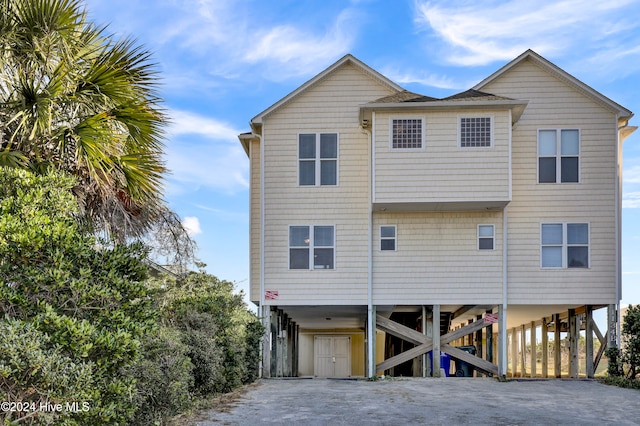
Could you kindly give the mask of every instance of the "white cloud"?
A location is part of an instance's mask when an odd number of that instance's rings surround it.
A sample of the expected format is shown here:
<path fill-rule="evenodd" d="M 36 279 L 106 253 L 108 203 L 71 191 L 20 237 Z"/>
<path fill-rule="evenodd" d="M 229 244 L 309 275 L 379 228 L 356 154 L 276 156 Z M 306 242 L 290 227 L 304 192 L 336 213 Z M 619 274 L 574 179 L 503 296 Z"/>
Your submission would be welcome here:
<path fill-rule="evenodd" d="M 167 133 L 174 135 L 201 135 L 211 139 L 233 140 L 237 142 L 237 136 L 241 131 L 233 128 L 229 125 L 213 118 L 206 117 L 187 111 L 174 109 L 169 112 L 171 123 Z"/>
<path fill-rule="evenodd" d="M 237 138 L 241 132 L 230 125 L 214 118 L 204 116 L 187 111 L 179 110 L 173 110 L 169 112 L 172 122 L 168 130 L 168 141 L 165 148 L 167 163 L 171 173 L 166 191 L 174 194 L 189 191 L 203 187 L 226 193 L 234 193 L 248 188 L 248 159 Z"/>
<path fill-rule="evenodd" d="M 401 71 L 396 68 L 387 68 L 382 70 L 382 74 L 388 77 L 392 80 L 401 85 L 415 83 L 426 86 L 444 89 L 458 89 L 470 87 L 474 84 L 465 85 L 455 81 L 449 77 L 426 72 L 420 71 L 414 73 L 403 70 Z"/>
<path fill-rule="evenodd" d="M 268 68 L 271 79 L 280 80 L 296 75 L 307 75 L 315 72 L 332 60 L 348 52 L 353 44 L 355 30 L 357 23 L 354 14 L 348 8 L 340 13 L 331 27 L 325 32 L 313 32 L 306 28 L 293 26 L 289 24 L 276 26 L 257 31 L 248 49 L 244 52 L 243 59 L 249 63 L 265 62 L 273 64 Z M 286 68 L 279 67 L 282 64 L 287 64 Z M 277 64 L 278 72 L 273 72 Z"/>
<path fill-rule="evenodd" d="M 637 164 L 637 161 L 633 161 L 631 166 L 625 167 L 623 173 L 623 208 L 640 208 L 640 164 Z"/>
<path fill-rule="evenodd" d="M 637 26 L 636 22 L 631 24 L 629 12 L 622 9 L 634 3 L 634 0 L 626 0 L 603 2 L 589 2 L 582 0 L 558 0 L 544 1 L 514 0 L 503 2 L 498 2 L 491 0 L 481 0 L 462 6 L 456 3 L 440 1 L 416 2 L 416 22 L 419 26 L 431 30 L 447 44 L 445 54 L 447 61 L 457 65 L 483 65 L 498 60 L 512 59 L 527 49 L 530 48 L 546 56 L 572 48 L 579 48 L 587 43 L 590 48 L 594 48 L 605 39 L 619 36 L 621 32 L 628 31 L 629 26 Z"/>
<path fill-rule="evenodd" d="M 187 234 L 191 237 L 202 233 L 198 217 L 188 216 L 183 218 L 182 223 L 183 226 L 187 232 Z"/>

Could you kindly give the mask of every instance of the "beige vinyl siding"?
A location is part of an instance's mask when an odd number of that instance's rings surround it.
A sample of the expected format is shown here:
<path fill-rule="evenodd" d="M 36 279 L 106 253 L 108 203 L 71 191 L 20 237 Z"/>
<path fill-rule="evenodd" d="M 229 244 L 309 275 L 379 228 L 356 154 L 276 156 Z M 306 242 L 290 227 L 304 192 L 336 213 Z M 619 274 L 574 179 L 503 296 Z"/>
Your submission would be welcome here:
<path fill-rule="evenodd" d="M 524 61 L 481 90 L 499 95 L 529 100 L 529 104 L 513 132 L 513 199 L 508 208 L 509 223 L 508 302 L 516 304 L 559 303 L 615 303 L 616 260 L 615 229 L 616 116 L 609 109 L 528 61 Z M 537 184 L 537 131 L 546 128 L 580 128 L 580 184 Z M 546 270 L 540 268 L 540 223 L 590 223 L 590 269 Z"/>
<path fill-rule="evenodd" d="M 265 221 L 265 289 L 278 291 L 279 299 L 270 303 L 281 305 L 310 304 L 367 304 L 368 236 L 368 214 L 370 207 L 369 184 L 369 138 L 358 126 L 359 105 L 390 94 L 390 90 L 350 65 L 340 68 L 268 116 L 263 119 L 263 142 L 265 146 Z M 338 133 L 338 186 L 298 186 L 298 133 Z M 289 270 L 289 229 L 290 225 L 335 225 L 335 270 Z"/>
<path fill-rule="evenodd" d="M 419 150 L 390 149 L 390 119 L 408 117 L 404 114 L 376 113 L 375 124 L 375 203 L 414 203 L 476 201 L 509 201 L 509 138 L 510 118 L 509 111 L 470 111 L 467 115 L 462 111 L 427 111 L 423 114 L 412 113 L 410 117 L 421 116 L 425 118 L 425 146 Z M 459 117 L 484 116 L 491 117 L 493 121 L 493 146 L 489 148 L 461 148 L 458 133 Z"/>
<path fill-rule="evenodd" d="M 457 213 L 378 213 L 374 215 L 373 240 L 374 244 L 373 259 L 374 304 L 496 304 L 502 301 L 502 234 L 502 212 L 461 212 Z M 477 228 L 478 224 L 494 224 L 495 238 L 495 250 L 477 250 Z M 380 225 L 397 225 L 397 251 L 379 251 Z"/>
<path fill-rule="evenodd" d="M 257 304 L 261 301 L 260 288 L 260 143 L 255 141 L 250 143 L 250 241 L 250 300 Z"/>

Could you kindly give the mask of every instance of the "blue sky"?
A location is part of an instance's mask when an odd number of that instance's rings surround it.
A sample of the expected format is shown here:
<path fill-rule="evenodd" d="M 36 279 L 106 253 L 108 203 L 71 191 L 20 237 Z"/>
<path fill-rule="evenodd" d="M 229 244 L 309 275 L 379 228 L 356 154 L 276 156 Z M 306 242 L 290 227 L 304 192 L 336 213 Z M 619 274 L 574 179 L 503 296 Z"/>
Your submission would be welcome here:
<path fill-rule="evenodd" d="M 198 257 L 208 264 L 207 271 L 223 279 L 236 282 L 238 288 L 248 292 L 249 263 L 248 236 L 248 160 L 236 136 L 250 128 L 247 121 L 349 52 L 410 91 L 440 98 L 468 89 L 529 48 L 618 103 L 640 115 L 640 0 L 563 0 L 541 1 L 519 0 L 420 1 L 404 0 L 320 0 L 85 0 L 90 19 L 109 26 L 108 31 L 118 37 L 131 36 L 152 52 L 162 76 L 161 94 L 172 121 L 166 141 L 166 160 L 173 174 L 168 177 L 165 196 L 171 207 L 185 220 L 199 246 Z M 640 303 L 640 130 L 624 141 L 623 253 L 623 303 Z M 640 125 L 640 116 L 630 123 Z"/>

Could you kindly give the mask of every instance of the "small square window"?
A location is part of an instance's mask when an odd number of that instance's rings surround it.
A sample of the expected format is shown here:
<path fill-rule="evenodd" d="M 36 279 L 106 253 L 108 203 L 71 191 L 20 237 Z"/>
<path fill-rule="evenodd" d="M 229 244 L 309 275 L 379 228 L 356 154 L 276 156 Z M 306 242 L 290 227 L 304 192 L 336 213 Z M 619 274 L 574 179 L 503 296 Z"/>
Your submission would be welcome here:
<path fill-rule="evenodd" d="M 380 226 L 380 251 L 396 251 L 396 226 Z"/>
<path fill-rule="evenodd" d="M 481 147 L 492 147 L 492 126 L 491 117 L 461 117 L 459 125 L 460 147 L 466 148 Z"/>
<path fill-rule="evenodd" d="M 402 119 L 391 119 L 391 145 L 392 149 L 419 149 L 423 148 L 424 130 L 424 120 L 421 118 L 406 118 Z"/>
<path fill-rule="evenodd" d="M 478 250 L 494 250 L 495 246 L 495 229 L 494 225 L 478 225 Z"/>

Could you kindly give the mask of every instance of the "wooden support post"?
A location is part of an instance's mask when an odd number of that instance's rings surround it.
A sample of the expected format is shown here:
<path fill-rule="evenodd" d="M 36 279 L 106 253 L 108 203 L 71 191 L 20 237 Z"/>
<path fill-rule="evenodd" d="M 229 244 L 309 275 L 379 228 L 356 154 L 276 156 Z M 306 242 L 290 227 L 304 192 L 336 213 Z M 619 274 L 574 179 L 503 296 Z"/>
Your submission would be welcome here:
<path fill-rule="evenodd" d="M 488 361 L 493 363 L 493 324 L 489 323 L 485 329 L 486 352 L 485 359 Z M 488 314 L 492 314 L 493 310 L 487 310 L 486 313 Z"/>
<path fill-rule="evenodd" d="M 531 353 L 531 357 L 530 361 L 531 365 L 531 377 L 533 378 L 537 376 L 537 349 L 536 328 L 535 321 L 532 321 L 531 324 L 530 335 Z"/>
<path fill-rule="evenodd" d="M 568 309 L 568 317 L 569 325 L 568 329 L 569 335 L 569 378 L 578 378 L 578 342 L 577 321 L 577 317 L 574 309 Z"/>
<path fill-rule="evenodd" d="M 264 333 L 262 343 L 262 354 L 261 377 L 266 378 L 271 377 L 271 342 L 272 338 L 271 327 L 271 319 L 270 308 L 267 306 L 262 306 L 262 319 L 264 327 Z"/>
<path fill-rule="evenodd" d="M 423 305 L 421 308 L 422 310 L 421 321 L 422 333 L 428 337 L 427 326 L 427 311 L 426 306 Z M 422 361 L 422 378 L 427 377 L 428 369 L 427 367 L 428 363 L 428 354 L 423 354 L 421 359 Z"/>
<path fill-rule="evenodd" d="M 617 326 L 618 322 L 618 318 L 617 305 L 613 304 L 609 304 L 607 312 L 607 331 L 606 333 L 608 337 L 607 342 L 607 348 L 619 348 L 617 335 L 618 333 Z"/>
<path fill-rule="evenodd" d="M 585 362 L 586 372 L 587 378 L 593 378 L 595 374 L 594 359 L 594 351 L 593 328 L 592 326 L 593 322 L 593 308 L 590 304 L 585 307 L 585 322 L 586 320 L 585 329 Z"/>
<path fill-rule="evenodd" d="M 541 334 L 542 340 L 541 344 L 542 348 L 542 377 L 547 379 L 548 375 L 548 327 L 547 318 L 542 318 Z"/>
<path fill-rule="evenodd" d="M 497 325 L 498 327 L 498 336 L 494 353 L 497 353 L 499 372 L 499 377 L 505 379 L 507 374 L 508 354 L 507 330 L 506 328 L 507 308 L 505 304 L 500 304 L 498 307 L 498 313 L 499 321 Z"/>
<path fill-rule="evenodd" d="M 512 330 L 512 352 L 511 357 L 512 373 L 512 377 L 515 377 L 517 372 L 518 356 L 518 348 L 517 329 L 514 327 Z"/>
<path fill-rule="evenodd" d="M 520 336 L 521 344 L 521 351 L 520 355 L 521 367 L 521 377 L 525 377 L 526 375 L 526 333 L 525 326 L 524 323 L 521 327 L 521 332 Z"/>
<path fill-rule="evenodd" d="M 561 338 L 560 331 L 561 329 L 560 314 L 556 313 L 554 316 L 554 374 L 556 378 L 561 378 Z"/>
<path fill-rule="evenodd" d="M 432 353 L 432 371 L 433 377 L 440 377 L 440 350 L 441 352 L 440 337 L 441 330 L 440 323 L 440 305 L 433 305 L 433 336 L 432 340 L 433 344 Z"/>
<path fill-rule="evenodd" d="M 479 329 L 475 334 L 475 338 L 476 356 L 480 358 L 483 358 L 483 329 Z M 481 321 L 483 320 L 483 316 L 481 315 L 477 315 L 476 318 L 477 321 Z M 479 376 L 479 373 L 476 375 Z"/>

